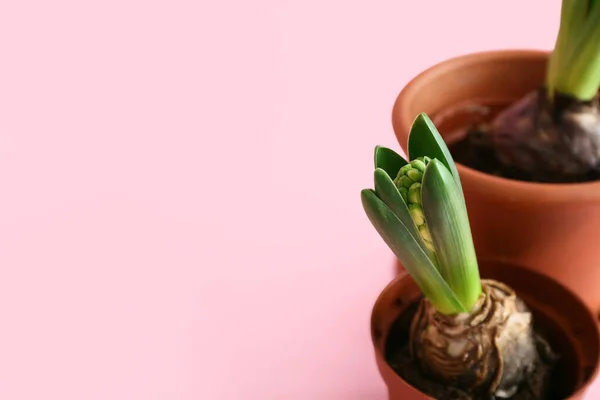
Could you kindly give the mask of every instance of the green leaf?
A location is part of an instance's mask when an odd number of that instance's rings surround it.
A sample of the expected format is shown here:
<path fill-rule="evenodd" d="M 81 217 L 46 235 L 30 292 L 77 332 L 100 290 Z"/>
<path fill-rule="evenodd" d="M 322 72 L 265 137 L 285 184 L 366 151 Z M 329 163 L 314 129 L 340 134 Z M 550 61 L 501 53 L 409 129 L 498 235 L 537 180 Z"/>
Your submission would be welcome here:
<path fill-rule="evenodd" d="M 361 191 L 362 204 L 369 219 L 377 231 L 414 280 L 424 295 L 441 314 L 454 314 L 466 311 L 456 296 L 406 227 L 394 213 L 376 194 L 373 190 L 365 189 Z"/>
<path fill-rule="evenodd" d="M 560 93 L 572 96 L 583 101 L 590 100 L 595 97 L 600 87 L 600 9 L 597 5 L 598 1 L 580 0 L 563 0 L 561 10 L 559 29 L 554 49 L 550 57 L 546 80 L 546 85 L 549 89 L 548 93 L 551 99 L 554 90 Z"/>
<path fill-rule="evenodd" d="M 459 175 L 455 163 L 445 142 L 430 118 L 425 113 L 421 113 L 414 119 L 408 139 L 408 156 L 410 160 L 426 156 L 432 159 L 436 158 L 444 164 L 452 174 L 462 194 L 462 188 Z"/>
<path fill-rule="evenodd" d="M 394 213 L 415 239 L 431 261 L 437 268 L 436 254 L 426 247 L 410 214 L 408 207 L 390 176 L 382 168 L 377 168 L 374 173 L 375 191 L 377 195 Z"/>
<path fill-rule="evenodd" d="M 422 202 L 425 216 L 436 252 L 439 270 L 444 279 L 463 305 L 469 310 L 475 305 L 481 293 L 481 285 L 476 254 L 474 247 L 467 211 L 462 194 L 452 175 L 440 160 L 434 159 L 428 165 L 424 174 L 422 184 Z"/>
<path fill-rule="evenodd" d="M 563 93 L 572 95 L 581 100 L 592 100 L 596 95 L 600 85 L 600 7 L 595 7 L 586 15 L 581 15 L 578 20 L 575 16 L 573 23 L 577 28 L 575 35 L 570 39 L 567 57 L 559 76 L 560 80 L 557 84 L 557 89 Z M 589 4 L 585 4 L 586 11 L 588 11 Z"/>
<path fill-rule="evenodd" d="M 581 23 L 574 24 L 573 21 L 577 22 L 581 20 L 585 12 L 586 4 L 586 0 L 573 0 L 569 1 L 563 1 L 561 7 L 559 30 L 554 48 L 549 61 L 549 65 L 547 71 L 546 84 L 548 92 L 552 100 L 560 72 L 565 70 L 565 63 L 567 60 L 570 49 L 569 46 L 574 47 L 573 42 L 573 38 L 577 30 L 581 28 Z"/>
<path fill-rule="evenodd" d="M 375 168 L 380 168 L 387 172 L 389 176 L 393 179 L 397 176 L 399 169 L 408 163 L 405 159 L 394 151 L 388 148 L 381 146 L 377 146 L 375 149 Z"/>

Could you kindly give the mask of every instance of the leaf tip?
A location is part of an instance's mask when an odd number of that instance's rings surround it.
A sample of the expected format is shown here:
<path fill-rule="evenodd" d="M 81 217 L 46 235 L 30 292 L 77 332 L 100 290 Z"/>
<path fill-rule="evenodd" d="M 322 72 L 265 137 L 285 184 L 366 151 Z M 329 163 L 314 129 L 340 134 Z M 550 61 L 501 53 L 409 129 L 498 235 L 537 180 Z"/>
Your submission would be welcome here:
<path fill-rule="evenodd" d="M 426 123 L 431 121 L 427 113 L 423 112 L 420 112 L 415 118 L 414 122 L 421 121 Z"/>
<path fill-rule="evenodd" d="M 366 202 L 373 198 L 373 197 L 377 197 L 375 190 L 368 188 L 364 188 L 366 189 L 362 189 L 360 194 L 361 198 L 361 201 L 363 205 L 364 206 Z"/>
<path fill-rule="evenodd" d="M 382 146 L 378 145 L 376 145 L 374 149 L 374 157 L 373 159 L 375 168 L 377 168 L 378 162 L 378 156 L 382 148 Z"/>
<path fill-rule="evenodd" d="M 393 178 L 388 174 L 389 173 L 382 168 L 377 166 L 376 167 L 374 171 L 374 175 L 376 178 L 379 177 L 390 176 L 388 177 Z"/>

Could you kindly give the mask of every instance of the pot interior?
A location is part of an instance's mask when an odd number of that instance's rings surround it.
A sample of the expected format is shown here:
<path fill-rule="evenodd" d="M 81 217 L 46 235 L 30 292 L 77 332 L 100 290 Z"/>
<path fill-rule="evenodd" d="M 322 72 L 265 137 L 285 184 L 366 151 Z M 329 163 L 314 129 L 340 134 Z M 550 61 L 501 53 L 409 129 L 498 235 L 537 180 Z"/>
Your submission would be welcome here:
<path fill-rule="evenodd" d="M 577 351 L 575 347 L 565 331 L 558 326 L 553 319 L 541 311 L 532 307 L 532 312 L 535 322 L 535 330 L 549 342 L 554 351 L 560 355 L 560 359 L 553 369 L 550 380 L 551 384 L 548 390 L 551 396 L 548 400 L 562 400 L 567 398 L 577 390 L 584 381 Z M 390 328 L 385 349 L 385 359 L 391 365 L 407 344 L 409 339 L 409 331 L 410 323 L 416 311 L 418 301 L 414 301 L 404 313 L 400 314 Z M 406 380 L 412 382 L 408 376 L 400 376 Z"/>
<path fill-rule="evenodd" d="M 394 106 L 392 120 L 396 134 L 404 151 L 412 122 L 419 113 L 426 112 L 435 123 L 445 124 L 450 116 L 462 113 L 463 125 L 465 124 L 464 117 L 468 117 L 471 111 L 478 111 L 471 107 L 479 104 L 491 107 L 492 111 L 501 108 L 522 97 L 531 91 L 539 88 L 544 83 L 549 53 L 534 51 L 495 51 L 472 54 L 451 59 L 434 66 L 424 72 L 414 79 L 403 89 Z M 454 119 L 453 124 L 459 123 L 461 119 Z"/>
<path fill-rule="evenodd" d="M 513 288 L 531 309 L 534 319 L 534 327 L 550 344 L 560 357 L 552 372 L 550 392 L 552 396 L 550 400 L 556 400 L 568 398 L 584 386 L 588 385 L 597 372 L 600 347 L 600 340 L 597 324 L 594 317 L 578 298 L 554 281 L 532 271 L 500 263 L 481 263 L 480 267 L 482 278 L 493 279 L 504 282 Z M 410 277 L 406 276 L 395 282 L 379 299 L 373 314 L 373 336 L 376 346 L 390 368 L 393 364 L 393 356 L 408 343 L 408 330 L 418 302 L 421 297 L 418 289 Z M 405 381 L 411 379 L 407 376 L 399 376 Z"/>
<path fill-rule="evenodd" d="M 469 128 L 492 121 L 501 111 L 512 104 L 512 101 L 490 98 L 488 99 L 481 99 L 476 102 L 471 101 L 455 104 L 450 107 L 445 108 L 430 117 L 446 143 L 450 146 L 454 144 L 465 136 Z M 512 100 L 518 100 L 517 98 Z"/>

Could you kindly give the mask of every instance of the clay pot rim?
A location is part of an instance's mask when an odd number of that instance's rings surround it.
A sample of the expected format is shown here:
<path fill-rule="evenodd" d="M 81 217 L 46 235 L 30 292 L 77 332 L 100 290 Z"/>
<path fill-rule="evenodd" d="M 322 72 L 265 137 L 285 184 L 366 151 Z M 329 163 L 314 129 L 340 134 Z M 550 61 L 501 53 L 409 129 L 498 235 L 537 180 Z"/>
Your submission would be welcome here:
<path fill-rule="evenodd" d="M 398 379 L 402 380 L 405 384 L 421 394 L 426 399 L 435 400 L 407 382 L 393 370 L 387 361 L 385 355 L 380 349 L 377 342 L 375 331 L 375 317 L 376 311 L 380 306 L 389 291 L 405 279 L 412 279 L 408 273 L 404 272 L 399 274 L 390 281 L 383 289 L 378 296 L 371 310 L 370 327 L 370 332 L 372 344 L 377 358 L 383 360 L 384 366 L 388 373 L 393 375 Z M 585 306 L 585 310 L 589 318 L 596 323 L 598 340 L 600 343 L 600 326 L 596 317 L 590 308 L 577 293 L 558 281 L 550 277 L 544 275 L 536 271 L 511 263 L 506 263 L 518 268 L 525 268 L 529 274 L 535 275 L 544 279 L 548 279 L 553 281 L 560 286 L 579 303 Z M 571 394 L 569 398 L 582 398 L 589 390 L 590 384 L 595 381 L 600 374 L 600 361 L 594 366 L 594 371 L 590 374 L 586 384 L 583 385 Z M 482 275 L 481 279 L 486 279 Z"/>
<path fill-rule="evenodd" d="M 393 375 L 403 382 L 405 384 L 421 394 L 425 400 L 437 400 L 427 395 L 417 388 L 405 381 L 402 377 L 397 374 L 389 364 L 384 354 L 379 347 L 375 335 L 375 317 L 376 311 L 380 306 L 381 302 L 383 302 L 385 295 L 388 292 L 402 280 L 411 278 L 407 272 L 399 274 L 387 284 L 379 294 L 371 310 L 370 327 L 371 332 L 370 332 L 372 344 L 377 358 L 383 360 L 384 366 L 388 373 Z M 387 338 L 387 331 L 386 336 Z"/>
<path fill-rule="evenodd" d="M 488 191 L 510 193 L 510 197 L 516 201 L 525 201 L 531 203 L 578 202 L 590 202 L 600 200 L 600 181 L 560 184 L 529 182 L 515 180 L 499 177 L 475 170 L 457 162 L 457 168 L 462 179 L 468 179 L 476 190 L 484 192 Z M 392 113 L 392 124 L 395 135 L 404 151 L 407 143 L 402 143 L 403 138 L 402 131 L 408 131 L 416 115 L 412 115 L 408 111 L 410 107 L 406 105 L 428 82 L 437 77 L 460 69 L 465 65 L 493 63 L 500 60 L 513 59 L 523 60 L 540 59 L 547 59 L 550 53 L 546 50 L 530 49 L 503 49 L 469 53 L 447 59 L 429 67 L 410 80 L 399 93 L 393 106 Z"/>

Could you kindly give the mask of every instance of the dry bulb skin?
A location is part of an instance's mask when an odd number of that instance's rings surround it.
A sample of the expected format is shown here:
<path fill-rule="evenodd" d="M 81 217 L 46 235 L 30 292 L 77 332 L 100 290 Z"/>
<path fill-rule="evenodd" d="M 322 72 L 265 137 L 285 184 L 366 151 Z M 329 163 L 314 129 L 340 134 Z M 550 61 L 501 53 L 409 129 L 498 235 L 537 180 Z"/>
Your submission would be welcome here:
<path fill-rule="evenodd" d="M 511 398 L 530 374 L 538 356 L 532 325 L 532 317 L 526 306 L 516 295 L 512 289 L 501 283 L 491 280 L 482 280 L 483 292 L 479 301 L 470 313 L 464 313 L 451 316 L 439 314 L 426 299 L 422 301 L 411 325 L 411 352 L 425 373 L 449 386 L 457 387 L 474 398 Z"/>

